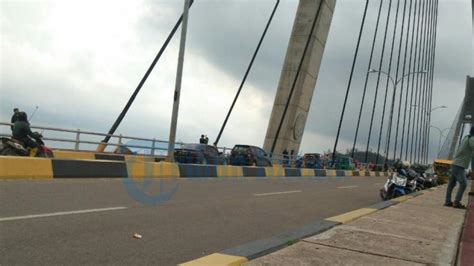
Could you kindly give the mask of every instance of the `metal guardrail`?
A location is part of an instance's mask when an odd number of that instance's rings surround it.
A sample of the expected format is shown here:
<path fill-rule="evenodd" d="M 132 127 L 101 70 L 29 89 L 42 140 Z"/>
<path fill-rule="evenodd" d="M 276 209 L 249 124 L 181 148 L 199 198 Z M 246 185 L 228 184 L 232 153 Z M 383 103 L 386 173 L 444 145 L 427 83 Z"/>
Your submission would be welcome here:
<path fill-rule="evenodd" d="M 159 143 L 168 145 L 168 142 L 163 140 L 135 137 L 130 136 L 106 134 L 102 133 L 87 131 L 83 131 L 79 129 L 76 130 L 60 128 L 31 125 L 31 129 L 36 129 L 44 131 L 46 130 L 56 132 L 60 132 L 76 134 L 74 138 L 61 138 L 49 137 L 45 136 L 43 139 L 47 141 L 71 143 L 74 143 L 74 150 L 81 150 L 80 147 L 81 144 L 87 144 L 98 145 L 103 142 L 98 141 L 86 140 L 81 136 L 99 136 L 103 137 L 108 136 L 117 140 L 117 143 L 110 142 L 106 145 L 116 147 L 125 146 L 130 148 L 134 148 L 150 150 L 150 155 L 155 155 L 155 151 L 160 150 L 166 151 L 167 149 L 155 146 Z M 150 142 L 150 146 L 137 145 L 129 144 L 124 144 L 124 140 L 132 140 L 145 141 Z M 6 126 L 10 127 L 12 124 L 10 123 L 0 122 L 0 126 Z M 11 134 L 0 134 L 0 136 L 5 137 L 11 137 Z M 185 144 L 181 142 L 175 143 L 179 145 Z"/>
<path fill-rule="evenodd" d="M 71 150 L 84 151 L 87 149 L 81 149 L 81 144 L 98 145 L 103 142 L 86 139 L 89 136 L 94 136 L 101 137 L 110 136 L 111 140 L 115 139 L 116 143 L 112 142 L 108 143 L 107 146 L 118 147 L 124 146 L 125 147 L 138 149 L 149 150 L 149 153 L 143 153 L 143 155 L 149 155 L 154 156 L 157 151 L 167 151 L 167 148 L 157 147 L 157 144 L 164 144 L 168 145 L 168 141 L 163 140 L 128 136 L 120 134 L 116 135 L 89 131 L 85 131 L 78 129 L 77 130 L 43 126 L 31 125 L 31 128 L 44 131 L 60 132 L 74 134 L 73 138 L 47 137 L 47 135 L 43 137 L 43 140 L 48 141 L 64 143 L 70 143 L 74 144 L 74 148 Z M 296 161 L 301 157 L 300 155 L 280 154 L 268 154 L 267 157 L 273 164 L 279 164 L 294 167 L 296 166 Z M 127 140 L 133 140 L 149 142 L 149 146 L 129 144 L 123 142 Z M 223 155 L 228 156 L 232 148 L 224 147 L 217 147 L 218 151 L 222 152 Z M 8 127 L 8 132 L 12 123 L 0 122 L 0 126 Z M 0 137 L 11 137 L 11 134 L 0 133 Z M 360 164 L 365 169 L 369 168 L 367 164 Z M 182 142 L 176 142 L 176 144 L 180 145 L 187 144 Z M 52 146 L 52 148 L 64 149 L 65 148 L 60 148 Z"/>

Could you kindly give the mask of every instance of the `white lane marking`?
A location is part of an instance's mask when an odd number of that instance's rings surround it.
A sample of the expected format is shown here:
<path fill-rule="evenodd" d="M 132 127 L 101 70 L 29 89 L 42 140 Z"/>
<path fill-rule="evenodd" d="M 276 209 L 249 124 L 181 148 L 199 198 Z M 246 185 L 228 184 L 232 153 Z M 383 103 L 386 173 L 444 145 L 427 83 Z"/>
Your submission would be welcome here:
<path fill-rule="evenodd" d="M 337 188 L 339 189 L 346 189 L 359 187 L 355 185 L 353 186 L 343 186 Z"/>
<path fill-rule="evenodd" d="M 293 190 L 295 191 L 290 191 L 276 192 L 266 193 L 254 194 L 254 196 L 260 196 L 277 195 L 282 194 L 299 193 L 303 191 L 300 190 Z"/>
<path fill-rule="evenodd" d="M 45 217 L 58 216 L 76 214 L 88 213 L 97 212 L 109 211 L 127 209 L 127 207 L 119 206 L 121 207 L 117 207 L 101 208 L 95 209 L 79 210 L 75 211 L 59 212 L 42 214 L 28 215 L 22 216 L 6 217 L 0 218 L 0 222 L 6 221 L 21 220 L 26 219 L 41 218 Z"/>

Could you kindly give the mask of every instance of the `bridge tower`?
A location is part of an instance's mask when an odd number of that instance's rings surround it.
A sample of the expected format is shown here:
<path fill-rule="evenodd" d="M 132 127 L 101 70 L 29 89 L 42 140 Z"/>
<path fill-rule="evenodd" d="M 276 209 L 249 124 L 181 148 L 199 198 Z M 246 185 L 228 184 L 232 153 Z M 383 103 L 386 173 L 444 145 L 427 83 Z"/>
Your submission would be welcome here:
<path fill-rule="evenodd" d="M 296 155 L 299 150 L 314 90 L 317 79 L 324 50 L 333 14 L 335 8 L 336 0 L 300 0 L 295 19 L 281 74 L 277 92 L 274 103 L 264 143 L 264 149 L 270 153 L 274 145 L 273 154 L 281 154 L 286 150 L 290 155 L 291 151 Z M 316 23 L 312 32 L 310 31 L 316 18 Z M 287 104 L 289 97 L 291 97 L 291 101 Z M 292 96 L 289 95 L 293 89 Z M 285 116 L 284 109 L 287 109 Z M 277 139 L 277 131 L 279 131 Z M 279 129 L 282 120 L 281 128 Z M 309 38 L 309 45 L 307 45 Z"/>

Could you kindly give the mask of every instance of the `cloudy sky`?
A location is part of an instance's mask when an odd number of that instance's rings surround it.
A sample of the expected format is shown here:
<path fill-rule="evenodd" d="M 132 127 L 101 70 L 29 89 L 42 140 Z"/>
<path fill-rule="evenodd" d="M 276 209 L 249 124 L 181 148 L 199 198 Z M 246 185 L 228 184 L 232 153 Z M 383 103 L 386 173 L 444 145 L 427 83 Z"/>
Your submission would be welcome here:
<path fill-rule="evenodd" d="M 17 107 L 31 114 L 36 106 L 40 107 L 31 123 L 37 125 L 105 132 L 109 129 L 145 72 L 182 11 L 183 0 L 91 1 L 87 0 L 29 1 L 11 1 L 1 0 L 0 121 L 9 121 L 13 107 Z M 186 142 L 196 142 L 201 133 L 206 133 L 213 142 L 217 134 L 275 2 L 270 0 L 197 0 L 190 11 L 177 139 Z M 338 0 L 302 144 L 302 152 L 329 150 L 333 145 L 339 116 L 348 79 L 365 0 Z M 262 146 L 297 6 L 298 0 L 282 0 L 280 6 L 221 140 L 220 145 L 231 147 L 236 143 L 247 143 Z M 446 105 L 450 108 L 433 112 L 432 124 L 443 129 L 450 126 L 464 95 L 466 74 L 472 75 L 471 9 L 469 0 L 440 0 L 433 106 Z M 168 139 L 179 42 L 177 34 L 150 76 L 116 133 L 164 140 Z M 342 132 L 341 150 L 351 146 L 375 21 L 378 1 L 371 1 L 362 45 Z M 363 128 L 360 133 L 360 147 L 366 147 L 369 107 L 364 110 Z M 435 130 L 432 134 L 432 158 L 437 150 L 439 134 Z M 373 103 L 374 80 L 372 76 L 368 86 L 370 103 Z M 379 42 L 374 57 L 376 63 L 379 59 L 381 46 Z M 380 114 L 374 130 L 379 135 Z M 373 140 L 371 147 L 376 149 L 377 142 Z M 386 85 L 383 77 L 380 84 Z"/>

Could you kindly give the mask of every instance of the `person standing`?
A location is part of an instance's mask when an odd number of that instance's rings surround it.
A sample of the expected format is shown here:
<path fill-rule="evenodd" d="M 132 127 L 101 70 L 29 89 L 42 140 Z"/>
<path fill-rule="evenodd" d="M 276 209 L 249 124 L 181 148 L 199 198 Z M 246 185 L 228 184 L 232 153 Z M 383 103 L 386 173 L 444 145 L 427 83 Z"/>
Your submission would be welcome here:
<path fill-rule="evenodd" d="M 20 113 L 18 108 L 14 108 L 13 111 L 14 112 L 11 118 L 11 128 L 13 131 L 13 124 L 18 121 L 18 119 L 19 113 Z"/>
<path fill-rule="evenodd" d="M 199 142 L 201 144 L 206 144 L 206 140 L 204 134 L 202 134 L 200 139 Z"/>
<path fill-rule="evenodd" d="M 474 147 L 474 127 L 471 127 L 469 135 L 465 136 L 460 145 L 454 157 L 452 166 L 451 171 L 451 175 L 449 179 L 446 193 L 446 197 L 444 206 L 451 206 L 455 208 L 465 209 L 466 208 L 461 202 L 462 197 L 467 185 L 466 170 L 473 159 Z M 453 189 L 456 185 L 456 181 L 460 184 L 457 192 L 455 198 L 454 202 L 451 201 L 451 197 Z"/>

